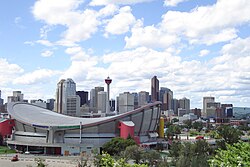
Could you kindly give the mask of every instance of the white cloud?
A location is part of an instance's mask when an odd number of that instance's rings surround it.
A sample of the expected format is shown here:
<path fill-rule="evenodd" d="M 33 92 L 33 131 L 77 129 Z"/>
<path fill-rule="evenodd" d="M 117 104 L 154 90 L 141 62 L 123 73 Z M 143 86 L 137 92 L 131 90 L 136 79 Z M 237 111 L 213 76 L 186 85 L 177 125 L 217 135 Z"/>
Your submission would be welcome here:
<path fill-rule="evenodd" d="M 209 50 L 203 49 L 205 50 L 201 50 L 199 56 L 202 57 L 203 57 L 209 54 L 211 52 Z"/>
<path fill-rule="evenodd" d="M 189 0 L 165 0 L 164 3 L 165 6 L 177 6 L 179 3 L 187 1 Z"/>
<path fill-rule="evenodd" d="M 48 46 L 49 47 L 54 45 L 54 44 L 47 40 L 37 40 L 36 43 L 46 46 Z"/>
<path fill-rule="evenodd" d="M 12 64 L 10 63 L 5 59 L 0 58 L 0 86 L 3 86 L 11 82 L 12 80 L 23 72 L 23 70 L 20 66 L 16 64 Z"/>
<path fill-rule="evenodd" d="M 131 32 L 131 36 L 127 36 L 125 39 L 127 48 L 132 48 L 140 46 L 144 46 L 152 48 L 162 48 L 166 49 L 174 44 L 181 41 L 182 42 L 188 41 L 190 45 L 191 44 L 202 44 L 211 45 L 222 42 L 227 42 L 234 39 L 238 37 L 237 32 L 238 32 L 237 28 L 242 25 L 250 23 L 250 9 L 250 1 L 241 0 L 237 1 L 231 0 L 218 0 L 214 5 L 204 6 L 197 7 L 192 10 L 188 12 L 174 11 L 169 11 L 162 16 L 162 21 L 155 25 L 143 26 L 143 20 L 137 21 L 136 25 L 132 28 Z M 178 2 L 176 1 L 170 1 L 173 2 Z"/>
<path fill-rule="evenodd" d="M 133 4 L 147 2 L 154 1 L 152 0 L 92 0 L 90 3 L 91 6 L 101 6 L 111 4 L 124 5 Z"/>
<path fill-rule="evenodd" d="M 72 43 L 77 42 L 88 39 L 95 32 L 96 32 L 99 22 L 97 18 L 98 13 L 96 11 L 87 9 L 85 11 L 77 10 L 78 6 L 84 1 L 80 0 L 69 0 L 65 1 L 57 0 L 38 0 L 40 1 L 36 1 L 35 5 L 33 7 L 32 11 L 34 16 L 37 20 L 41 20 L 45 22 L 46 24 L 51 25 L 62 25 L 67 27 L 67 30 L 62 34 L 64 38 L 63 40 L 62 40 L 64 44 L 67 43 Z"/>
<path fill-rule="evenodd" d="M 29 85 L 43 83 L 48 83 L 48 80 L 54 76 L 60 74 L 60 72 L 59 71 L 55 71 L 47 69 L 39 69 L 32 72 L 28 73 L 27 73 L 14 79 L 13 82 L 13 84 L 18 84 Z"/>
<path fill-rule="evenodd" d="M 106 37 L 109 34 L 121 34 L 125 33 L 129 31 L 131 25 L 135 23 L 136 19 L 135 18 L 131 12 L 132 11 L 130 7 L 129 6 L 125 6 L 125 7 L 120 8 L 119 13 L 116 15 L 111 19 L 106 22 L 108 22 L 105 28 L 106 33 Z"/>
<path fill-rule="evenodd" d="M 42 58 L 43 57 L 51 57 L 53 54 L 53 52 L 49 50 L 47 50 L 41 53 Z"/>
<path fill-rule="evenodd" d="M 247 16 L 250 15 L 249 7 L 250 9 L 250 1 L 240 0 L 241 1 L 227 0 L 218 0 L 217 3 L 211 6 L 204 6 L 198 7 L 189 12 L 169 11 L 163 16 L 163 20 L 161 24 L 162 29 L 172 33 L 181 34 L 186 37 L 190 39 L 198 39 L 204 36 L 208 36 L 209 42 L 214 44 L 216 41 L 221 42 L 220 37 L 224 37 L 223 41 L 228 40 L 235 38 L 235 31 L 233 27 L 239 26 L 250 21 L 250 17 Z M 214 36 L 218 35 L 219 37 Z"/>
<path fill-rule="evenodd" d="M 157 48 L 167 48 L 172 45 L 178 42 L 179 42 L 179 38 L 175 35 L 174 34 L 170 34 L 161 30 L 160 28 L 153 26 L 155 25 L 143 27 L 143 24 L 141 20 L 138 20 L 135 26 L 133 27 L 131 31 L 132 35 L 130 37 L 126 36 L 125 38 L 126 44 L 125 48 L 133 48 L 141 46 Z"/>

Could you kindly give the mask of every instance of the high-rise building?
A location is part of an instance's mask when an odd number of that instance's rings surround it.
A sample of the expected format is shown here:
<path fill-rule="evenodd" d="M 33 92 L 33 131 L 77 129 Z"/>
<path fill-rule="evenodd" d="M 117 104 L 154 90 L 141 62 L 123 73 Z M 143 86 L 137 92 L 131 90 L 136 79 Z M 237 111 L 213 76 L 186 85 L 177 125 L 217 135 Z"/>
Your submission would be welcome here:
<path fill-rule="evenodd" d="M 37 99 L 39 100 L 30 100 L 30 103 L 37 106 L 44 108 L 48 107 L 47 106 L 46 102 L 41 99 Z"/>
<path fill-rule="evenodd" d="M 140 106 L 140 107 L 145 105 L 148 104 L 149 100 L 149 92 L 144 91 L 140 91 L 138 94 L 138 106 Z"/>
<path fill-rule="evenodd" d="M 190 100 L 185 97 L 183 98 L 178 100 L 179 104 L 179 108 L 185 109 L 187 112 L 188 114 L 190 111 Z"/>
<path fill-rule="evenodd" d="M 138 93 L 136 92 L 132 92 L 132 94 L 134 97 L 134 109 L 138 108 Z"/>
<path fill-rule="evenodd" d="M 172 106 L 174 114 L 174 115 L 178 115 L 178 107 L 179 109 L 178 99 L 172 99 Z"/>
<path fill-rule="evenodd" d="M 8 103 L 11 102 L 24 102 L 24 95 L 20 92 L 22 91 L 13 91 L 13 96 L 9 96 L 7 97 L 8 99 Z"/>
<path fill-rule="evenodd" d="M 97 107 L 98 111 L 101 111 L 102 113 L 106 113 L 106 103 L 107 99 L 106 101 L 107 97 L 107 92 L 101 91 L 99 92 L 98 93 L 98 97 L 97 95 L 98 102 L 98 106 Z"/>
<path fill-rule="evenodd" d="M 0 92 L 0 105 L 1 107 L 4 103 L 4 101 L 1 97 L 1 89 Z"/>
<path fill-rule="evenodd" d="M 76 96 L 77 94 L 80 98 L 80 106 L 81 106 L 88 103 L 88 92 L 86 91 L 76 91 Z"/>
<path fill-rule="evenodd" d="M 79 114 L 80 110 L 80 98 L 77 94 L 76 96 L 76 85 L 74 81 L 72 79 L 68 78 L 67 80 L 63 79 L 62 80 L 58 82 L 57 87 L 56 93 L 55 110 L 56 112 L 67 115 L 75 115 Z M 79 103 L 78 101 L 79 99 Z"/>
<path fill-rule="evenodd" d="M 203 110 L 202 115 L 206 116 L 207 103 L 212 102 L 216 101 L 215 100 L 215 98 L 210 96 L 211 97 L 203 97 Z"/>
<path fill-rule="evenodd" d="M 119 112 L 120 114 L 123 113 L 134 110 L 134 95 L 128 92 L 124 92 L 124 93 L 119 94 Z"/>
<path fill-rule="evenodd" d="M 161 87 L 160 90 L 160 95 L 159 99 L 160 98 L 159 100 L 162 102 L 161 109 L 165 111 L 167 110 L 171 110 L 173 109 L 172 102 L 173 97 L 173 93 L 170 89 L 165 87 Z"/>
<path fill-rule="evenodd" d="M 110 111 L 115 111 L 115 105 L 116 101 L 113 99 L 112 99 L 109 101 L 110 105 Z"/>
<path fill-rule="evenodd" d="M 151 101 L 154 102 L 159 100 L 159 79 L 158 81 L 157 76 L 154 76 L 151 80 Z"/>
<path fill-rule="evenodd" d="M 90 105 L 90 108 L 94 108 L 96 99 L 95 94 L 95 89 L 91 89 L 90 94 L 90 103 L 89 101 Z"/>
<path fill-rule="evenodd" d="M 47 107 L 46 108 L 52 111 L 54 110 L 54 107 L 55 99 L 47 99 Z"/>

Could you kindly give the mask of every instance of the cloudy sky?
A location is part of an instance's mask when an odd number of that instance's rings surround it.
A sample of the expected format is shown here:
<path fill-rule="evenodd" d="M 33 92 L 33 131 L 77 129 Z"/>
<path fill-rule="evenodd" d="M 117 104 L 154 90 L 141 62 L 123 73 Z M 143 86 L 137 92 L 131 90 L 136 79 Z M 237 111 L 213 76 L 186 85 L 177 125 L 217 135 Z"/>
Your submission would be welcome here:
<path fill-rule="evenodd" d="M 14 0 L 0 1 L 0 89 L 5 100 L 7 96 L 11 95 L 13 90 L 22 90 L 26 99 L 40 99 L 54 98 L 57 82 L 62 78 L 72 78 L 77 84 L 77 90 L 89 90 L 96 86 L 104 86 L 104 79 L 109 75 L 113 80 L 111 87 L 111 96 L 114 97 L 123 91 L 138 92 L 143 90 L 150 91 L 150 79 L 155 75 L 159 77 L 161 87 L 167 87 L 173 90 L 175 98 L 187 97 L 191 99 L 191 107 L 202 107 L 202 96 L 215 96 L 217 101 L 224 103 L 232 103 L 236 106 L 250 106 L 250 0 L 204 0 L 200 1 L 190 0 L 32 0 L 26 1 Z"/>

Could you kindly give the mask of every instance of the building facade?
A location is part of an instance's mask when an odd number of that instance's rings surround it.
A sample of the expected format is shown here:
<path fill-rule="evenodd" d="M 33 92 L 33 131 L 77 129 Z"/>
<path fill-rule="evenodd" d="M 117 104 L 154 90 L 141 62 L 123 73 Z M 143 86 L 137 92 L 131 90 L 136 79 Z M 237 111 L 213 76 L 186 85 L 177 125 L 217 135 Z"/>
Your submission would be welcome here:
<path fill-rule="evenodd" d="M 134 95 L 128 92 L 123 92 L 125 93 L 120 93 L 119 96 L 119 114 L 126 113 L 126 112 L 134 110 Z"/>
<path fill-rule="evenodd" d="M 151 80 L 151 100 L 152 102 L 159 101 L 159 79 L 158 81 L 157 76 L 154 76 Z"/>

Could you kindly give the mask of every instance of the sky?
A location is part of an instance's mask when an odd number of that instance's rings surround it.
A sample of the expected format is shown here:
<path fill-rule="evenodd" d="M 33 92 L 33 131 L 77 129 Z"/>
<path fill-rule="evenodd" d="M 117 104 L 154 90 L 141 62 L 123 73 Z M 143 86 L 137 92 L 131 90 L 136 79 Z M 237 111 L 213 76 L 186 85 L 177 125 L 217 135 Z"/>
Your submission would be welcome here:
<path fill-rule="evenodd" d="M 0 89 L 6 103 L 6 97 L 12 95 L 13 90 L 21 90 L 25 99 L 47 99 L 55 97 L 56 86 L 61 78 L 71 78 L 76 82 L 77 90 L 89 91 L 96 86 L 105 86 L 104 79 L 110 76 L 113 80 L 110 86 L 112 98 L 125 91 L 135 92 L 144 91 L 150 91 L 151 78 L 156 75 L 160 82 L 160 87 L 166 87 L 172 90 L 175 98 L 188 97 L 191 101 L 191 107 L 202 108 L 202 96 L 214 96 L 219 103 L 231 103 L 235 106 L 250 107 L 250 0 L 204 0 L 200 1 L 192 0 L 63 0 L 31 0 L 27 1 L 9 0 L 0 2 Z"/>

